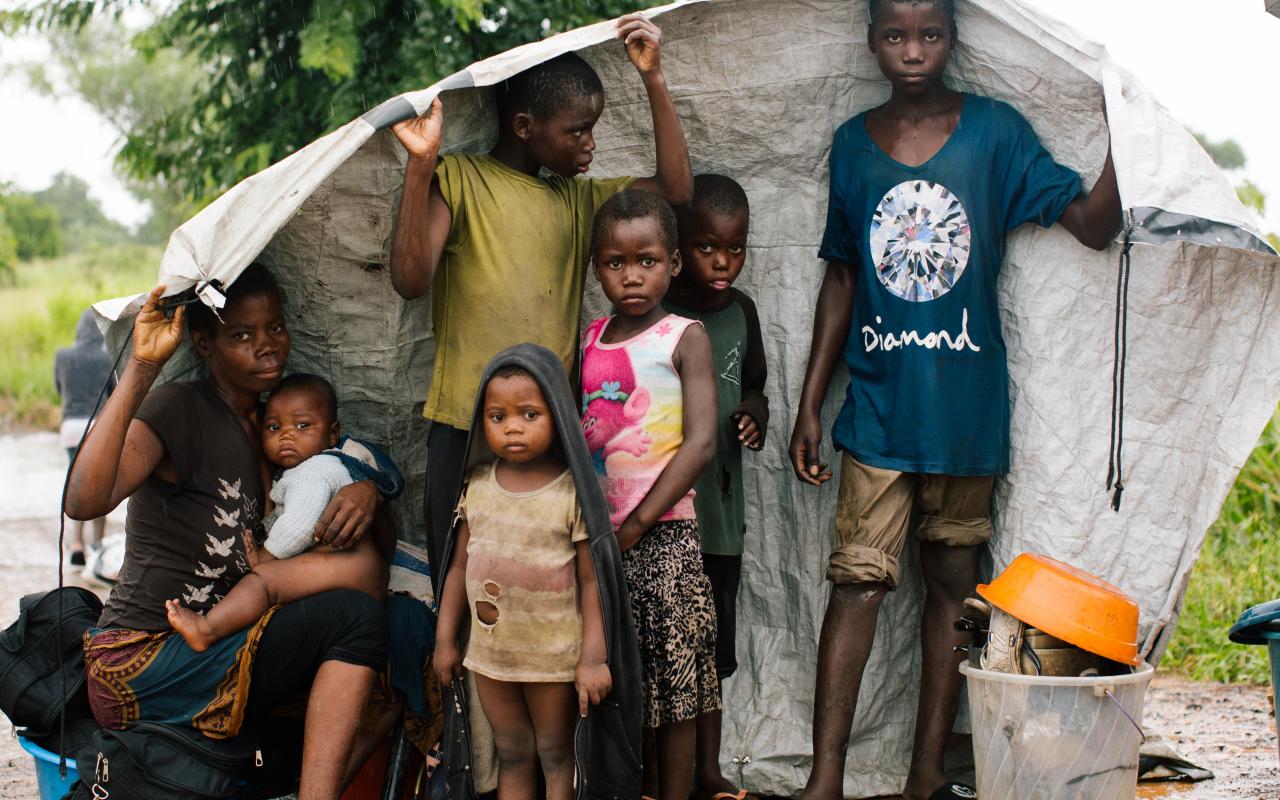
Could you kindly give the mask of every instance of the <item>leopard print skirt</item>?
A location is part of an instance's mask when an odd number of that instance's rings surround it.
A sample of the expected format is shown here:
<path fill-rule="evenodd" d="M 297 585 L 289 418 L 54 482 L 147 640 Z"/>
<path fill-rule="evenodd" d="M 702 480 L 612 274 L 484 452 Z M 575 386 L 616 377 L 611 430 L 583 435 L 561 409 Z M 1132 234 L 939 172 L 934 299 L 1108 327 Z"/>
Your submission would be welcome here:
<path fill-rule="evenodd" d="M 710 584 L 702 569 L 700 540 L 696 520 L 663 521 L 652 527 L 636 545 L 622 555 L 640 651 L 643 683 L 643 725 L 648 728 L 688 720 L 706 712 L 720 710 L 721 704 L 715 661 L 716 624 Z"/>

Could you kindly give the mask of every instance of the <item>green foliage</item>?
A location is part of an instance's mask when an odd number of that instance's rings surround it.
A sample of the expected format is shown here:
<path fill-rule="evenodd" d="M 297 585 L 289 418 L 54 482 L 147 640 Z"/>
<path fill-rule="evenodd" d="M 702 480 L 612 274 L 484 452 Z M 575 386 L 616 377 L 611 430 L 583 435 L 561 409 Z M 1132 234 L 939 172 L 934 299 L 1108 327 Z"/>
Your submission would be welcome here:
<path fill-rule="evenodd" d="M 1196 132 L 1192 132 L 1196 139 L 1219 167 L 1225 170 L 1234 170 L 1243 169 L 1246 164 L 1246 157 L 1242 148 L 1234 139 L 1228 139 L 1217 141 L 1211 140 L 1203 134 Z"/>
<path fill-rule="evenodd" d="M 1247 207 L 1252 209 L 1260 215 L 1264 215 L 1266 208 L 1266 197 L 1262 190 L 1249 179 L 1246 179 L 1236 187 L 1237 195 L 1242 203 Z"/>
<path fill-rule="evenodd" d="M 16 279 L 17 247 L 16 238 L 7 223 L 3 208 L 0 208 L 0 281 L 11 283 Z"/>
<path fill-rule="evenodd" d="M 1280 597 L 1280 537 L 1275 536 L 1280 527 L 1280 412 L 1273 418 L 1241 472 L 1224 505 L 1219 518 L 1208 533 L 1199 561 L 1194 569 L 1178 626 L 1161 666 L 1200 680 L 1266 683 L 1270 675 L 1266 648 L 1230 644 L 1226 633 L 1241 611 L 1251 606 Z"/>
<path fill-rule="evenodd" d="M 144 57 L 143 75 L 163 60 L 183 66 L 173 85 L 186 87 L 180 102 L 157 102 L 152 113 L 110 117 L 125 134 L 119 160 L 128 175 L 173 186 L 198 203 L 213 198 L 223 190 L 396 94 L 425 87 L 477 60 L 549 34 L 644 7 L 644 3 L 627 0 L 298 0 L 268 3 L 245 0 L 177 0 L 128 48 Z M 118 14 L 128 0 L 46 0 L 9 15 L 10 24 L 47 30 L 92 31 L 95 16 Z M 88 61 L 104 83 L 82 82 L 78 90 L 103 97 L 102 106 L 121 106 L 118 93 L 107 93 L 102 86 L 129 85 L 128 77 L 111 75 L 112 53 L 87 54 L 68 48 L 71 59 Z M 126 64 L 133 63 L 127 54 L 115 53 Z"/>
<path fill-rule="evenodd" d="M 130 239 L 130 233 L 123 225 L 107 217 L 98 201 L 89 195 L 89 185 L 82 179 L 70 173 L 60 172 L 54 176 L 49 187 L 32 195 L 33 199 L 55 209 L 60 219 L 59 226 L 63 243 L 67 252 L 74 252 L 90 247 L 124 243 Z"/>
<path fill-rule="evenodd" d="M 12 237 L 16 259 L 20 261 L 29 261 L 35 258 L 49 258 L 58 256 L 62 250 L 62 240 L 59 224 L 59 215 L 56 209 L 25 193 L 14 191 L 8 191 L 0 194 L 0 205 L 5 225 Z"/>
<path fill-rule="evenodd" d="M 83 100 L 122 133 L 122 151 L 131 155 L 117 157 L 117 171 L 132 194 L 151 205 L 152 213 L 135 234 L 137 241 L 162 244 L 171 232 L 200 208 L 179 187 L 150 171 L 147 142 L 132 142 L 129 132 L 163 125 L 169 116 L 187 107 L 203 74 L 197 61 L 172 48 L 159 48 L 148 34 L 135 35 L 114 19 L 97 19 L 79 28 L 51 28 L 46 34 L 51 43 L 52 63 L 27 64 L 26 75 L 33 88 L 55 98 L 71 93 Z M 127 240 L 128 232 L 120 225 L 78 211 L 70 215 L 84 223 L 74 236 L 68 235 L 68 247 L 80 247 L 84 235 L 83 245 L 104 245 Z M 73 204 L 86 194 L 75 187 L 67 187 Z"/>
<path fill-rule="evenodd" d="M 0 429 L 14 424 L 26 427 L 53 427 L 58 421 L 58 399 L 53 383 L 53 361 L 57 348 L 73 344 L 76 322 L 89 304 L 109 297 L 146 292 L 154 280 L 160 254 L 156 248 L 133 245 L 120 245 L 108 248 L 92 249 L 55 259 L 22 264 L 17 268 L 15 285 L 0 287 Z"/>

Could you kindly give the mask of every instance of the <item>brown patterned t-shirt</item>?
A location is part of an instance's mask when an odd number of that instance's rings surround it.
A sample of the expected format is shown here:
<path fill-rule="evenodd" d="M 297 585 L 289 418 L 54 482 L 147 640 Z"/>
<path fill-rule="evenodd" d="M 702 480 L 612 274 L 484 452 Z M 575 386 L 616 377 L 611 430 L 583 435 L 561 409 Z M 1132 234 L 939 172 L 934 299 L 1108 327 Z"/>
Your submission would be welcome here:
<path fill-rule="evenodd" d="M 167 384 L 151 390 L 135 416 L 150 427 L 162 441 L 177 478 L 175 485 L 151 475 L 128 501 L 126 524 L 126 553 L 120 573 L 98 625 L 154 631 L 169 630 L 163 602 L 174 597 L 187 607 L 204 613 L 225 596 L 232 586 L 251 569 L 248 556 L 262 512 L 263 492 L 259 458 L 234 412 L 221 400 L 209 380 Z"/>

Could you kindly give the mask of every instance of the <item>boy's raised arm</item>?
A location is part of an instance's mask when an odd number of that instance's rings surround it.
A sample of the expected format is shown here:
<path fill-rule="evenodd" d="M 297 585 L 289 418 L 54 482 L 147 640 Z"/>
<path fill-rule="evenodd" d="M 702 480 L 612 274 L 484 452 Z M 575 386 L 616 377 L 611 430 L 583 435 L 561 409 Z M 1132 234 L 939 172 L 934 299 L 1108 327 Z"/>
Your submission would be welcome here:
<path fill-rule="evenodd" d="M 1109 148 L 1102 172 L 1090 192 L 1080 195 L 1069 204 L 1058 221 L 1080 242 L 1093 250 L 1106 250 L 1123 223 L 1121 203 L 1116 175 L 1111 152 Z"/>
<path fill-rule="evenodd" d="M 618 24 L 618 37 L 623 39 L 629 57 L 641 77 L 650 101 L 654 128 L 657 171 L 654 176 L 637 180 L 636 187 L 656 192 L 674 206 L 683 205 L 691 200 L 693 192 L 693 179 L 686 141 L 660 64 L 661 29 L 641 14 L 635 13 L 620 18 Z"/>
<path fill-rule="evenodd" d="M 392 130 L 408 152 L 403 191 L 398 211 L 390 259 L 391 280 L 396 291 L 403 299 L 413 299 L 421 296 L 429 289 L 439 262 L 452 221 L 451 212 L 434 178 L 441 141 L 443 122 L 440 100 L 436 98 L 426 114 L 394 124 Z"/>

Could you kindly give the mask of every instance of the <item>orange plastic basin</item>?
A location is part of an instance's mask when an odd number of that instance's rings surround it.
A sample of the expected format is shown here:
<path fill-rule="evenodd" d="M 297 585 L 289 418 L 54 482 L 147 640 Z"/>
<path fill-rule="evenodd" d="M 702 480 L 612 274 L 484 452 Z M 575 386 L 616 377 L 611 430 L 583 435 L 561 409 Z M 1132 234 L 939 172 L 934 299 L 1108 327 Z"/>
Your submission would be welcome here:
<path fill-rule="evenodd" d="M 1137 641 L 1139 611 L 1136 603 L 1116 587 L 1065 563 L 1040 555 L 1024 553 L 1016 557 L 1006 570 L 989 584 L 978 585 L 977 590 L 982 598 L 1026 624 L 1083 649 L 1111 660 L 1135 666 L 1140 664 Z"/>

